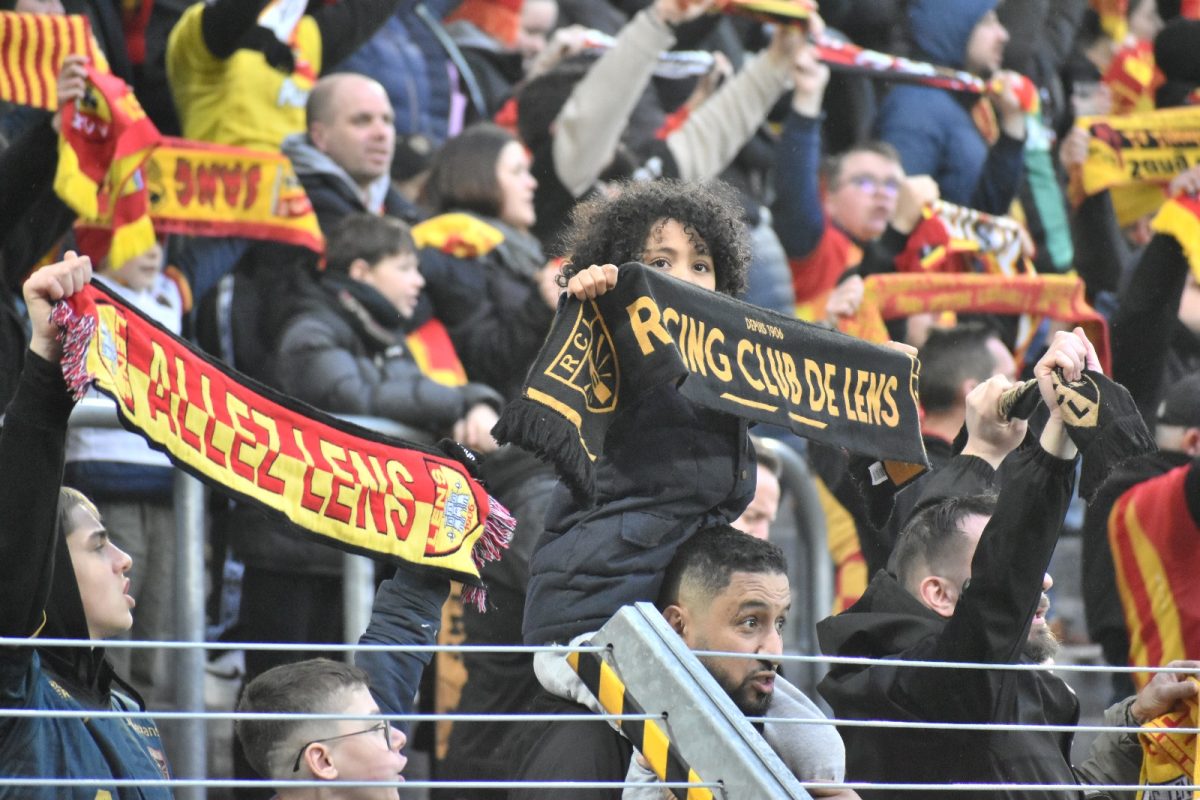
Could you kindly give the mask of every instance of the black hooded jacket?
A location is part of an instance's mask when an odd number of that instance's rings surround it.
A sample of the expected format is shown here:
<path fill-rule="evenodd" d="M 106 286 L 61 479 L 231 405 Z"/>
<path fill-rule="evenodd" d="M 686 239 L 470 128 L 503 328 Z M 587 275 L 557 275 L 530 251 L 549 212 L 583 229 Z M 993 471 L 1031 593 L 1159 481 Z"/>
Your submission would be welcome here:
<path fill-rule="evenodd" d="M 1019 663 L 1042 591 L 1042 583 L 1072 492 L 1075 462 L 1056 459 L 1036 445 L 1020 449 L 1002 465 L 998 509 L 983 532 L 972 563 L 971 578 L 950 618 L 943 618 L 920 603 L 889 572 L 876 573 L 863 597 L 850 609 L 817 625 L 822 653 L 847 656 L 955 662 Z M 1080 710 L 1075 695 L 1062 679 L 1048 672 L 898 667 L 875 665 L 835 665 L 818 687 L 838 718 L 963 723 L 1075 724 Z M 847 779 L 887 783 L 1077 783 L 1069 761 L 1070 733 L 860 728 L 841 728 L 847 751 Z M 963 791 L 952 796 L 988 798 L 1079 797 L 1082 793 Z M 908 797 L 910 792 L 863 791 L 863 798 Z"/>

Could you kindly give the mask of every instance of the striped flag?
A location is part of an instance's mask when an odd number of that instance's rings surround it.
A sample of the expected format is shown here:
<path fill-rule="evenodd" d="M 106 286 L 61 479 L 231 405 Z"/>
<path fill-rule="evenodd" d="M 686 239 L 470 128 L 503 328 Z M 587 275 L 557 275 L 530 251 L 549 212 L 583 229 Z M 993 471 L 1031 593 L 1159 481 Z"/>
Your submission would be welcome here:
<path fill-rule="evenodd" d="M 86 16 L 0 12 L 0 100 L 54 111 L 58 108 L 56 84 L 57 74 L 65 57 L 73 53 L 87 56 L 91 64 L 102 71 L 108 71 L 107 63 L 94 40 Z"/>
<path fill-rule="evenodd" d="M 1116 573 L 1117 585 L 1130 637 L 1129 659 L 1132 666 L 1160 666 L 1176 659 L 1200 659 L 1200 596 L 1193 590 L 1199 565 L 1195 545 L 1200 533 L 1188 510 L 1184 494 L 1184 483 L 1189 467 L 1184 466 L 1135 486 L 1119 498 L 1109 516 L 1108 533 Z M 1150 673 L 1134 673 L 1134 682 L 1139 688 L 1149 682 Z"/>

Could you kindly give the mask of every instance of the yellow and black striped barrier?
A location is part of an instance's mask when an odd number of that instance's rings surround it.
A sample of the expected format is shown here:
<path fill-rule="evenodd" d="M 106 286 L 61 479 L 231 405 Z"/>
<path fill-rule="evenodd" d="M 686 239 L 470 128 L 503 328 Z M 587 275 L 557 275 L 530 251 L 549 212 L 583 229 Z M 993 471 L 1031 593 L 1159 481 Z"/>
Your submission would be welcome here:
<path fill-rule="evenodd" d="M 656 720 L 617 720 L 623 733 L 644 757 L 660 780 L 671 783 L 703 783 L 702 779 L 686 762 L 673 747 L 668 732 Z M 627 687 L 612 668 L 596 653 L 573 652 L 566 657 L 569 663 L 606 712 L 617 715 L 643 715 L 647 713 L 629 693 Z M 713 793 L 706 787 L 698 786 L 693 788 L 672 788 L 673 793 L 681 800 L 713 800 Z"/>

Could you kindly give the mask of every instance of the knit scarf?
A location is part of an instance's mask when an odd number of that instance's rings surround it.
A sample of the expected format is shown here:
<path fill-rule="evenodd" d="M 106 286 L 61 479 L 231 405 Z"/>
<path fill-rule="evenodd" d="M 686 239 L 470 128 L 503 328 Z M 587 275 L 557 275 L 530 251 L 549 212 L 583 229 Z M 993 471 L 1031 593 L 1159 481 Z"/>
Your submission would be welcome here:
<path fill-rule="evenodd" d="M 88 65 L 87 70 L 87 88 L 83 98 L 63 108 L 59 144 L 59 160 L 54 182 L 55 193 L 85 221 L 111 230 L 111 266 L 117 269 L 129 259 L 144 252 L 154 244 L 154 229 L 148 215 L 149 197 L 141 167 L 160 140 L 160 134 L 143 110 L 132 91 L 122 80 Z"/>
<path fill-rule="evenodd" d="M 1081 117 L 1076 124 L 1090 133 L 1087 157 L 1079 174 L 1072 177 L 1071 201 L 1077 204 L 1085 197 L 1110 189 L 1118 219 L 1123 226 L 1158 209 L 1166 199 L 1164 189 L 1173 178 L 1200 162 L 1200 107 L 1181 107 L 1123 116 Z"/>
<path fill-rule="evenodd" d="M 240 237 L 298 245 L 317 252 L 324 252 L 324 241 L 315 213 L 290 161 L 283 154 L 175 138 L 164 138 L 150 155 L 147 170 L 151 201 L 148 212 L 158 232 L 211 237 Z"/>
<path fill-rule="evenodd" d="M 1099 372 L 1085 369 L 1078 381 L 1066 381 L 1058 369 L 1051 374 L 1055 395 L 1055 401 L 1068 434 L 1079 451 L 1082 462 L 1079 483 L 1079 495 L 1089 503 L 1113 469 L 1128 460 L 1156 452 L 1157 448 L 1128 390 Z M 1014 386 L 1004 392 L 998 401 L 998 412 L 1004 419 L 1028 419 L 1042 401 L 1037 379 L 1030 379 Z M 956 448 L 965 441 L 961 432 Z"/>
<path fill-rule="evenodd" d="M 53 111 L 58 108 L 57 77 L 64 58 L 72 53 L 86 55 L 90 63 L 107 72 L 107 66 L 102 53 L 95 44 L 88 19 L 81 15 L 59 15 L 11 12 L 0 12 L 0 100 Z"/>
<path fill-rule="evenodd" d="M 63 330 L 63 370 L 69 388 L 80 398 L 92 384 L 115 400 L 122 424 L 168 455 L 175 465 L 228 494 L 279 514 L 307 531 L 314 539 L 346 551 L 386 557 L 405 565 L 430 569 L 465 583 L 464 600 L 483 607 L 484 594 L 478 570 L 484 561 L 497 559 L 511 536 L 514 521 L 472 476 L 474 456 L 462 446 L 446 441 L 438 450 L 396 440 L 339 420 L 256 383 L 217 362 L 146 318 L 94 283 L 55 307 L 54 319 Z"/>
<path fill-rule="evenodd" d="M 1197 760 L 1200 756 L 1200 739 L 1196 734 L 1175 733 L 1174 729 L 1200 727 L 1200 705 L 1193 695 L 1182 700 L 1182 708 L 1159 717 L 1143 725 L 1143 730 L 1139 735 L 1143 753 L 1142 765 L 1139 783 L 1148 788 L 1138 791 L 1137 798 L 1167 798 L 1195 796 L 1195 792 L 1168 787 L 1195 785 Z M 1187 680 L 1198 681 L 1194 675 Z"/>
<path fill-rule="evenodd" d="M 885 321 L 921 313 L 962 312 L 1013 315 L 1026 314 L 1081 325 L 1096 348 L 1101 364 L 1107 372 L 1110 368 L 1110 353 L 1107 323 L 1084 299 L 1084 283 L 1075 275 L 1003 275 L 924 273 L 895 273 L 868 276 L 865 280 L 864 297 L 856 315 L 838 322 L 841 331 L 870 341 L 881 342 L 889 338 Z"/>
<path fill-rule="evenodd" d="M 894 261 L 899 272 L 978 272 L 1007 275 L 1032 274 L 1035 270 L 1025 248 L 1028 235 L 1018 221 L 1010 217 L 999 217 L 938 200 L 922 209 L 922 219 L 909 237 L 906 248 Z"/>
<path fill-rule="evenodd" d="M 596 300 L 583 302 L 564 296 L 542 350 L 531 369 L 521 397 L 507 405 L 493 433 L 499 441 L 527 448 L 555 465 L 563 481 L 585 502 L 594 494 L 594 462 L 603 455 L 606 434 L 615 416 L 663 383 L 676 384 L 684 397 L 703 407 L 751 420 L 785 426 L 797 434 L 889 462 L 898 484 L 928 468 L 919 428 L 916 392 L 918 366 L 915 360 L 898 352 L 820 328 L 672 279 L 640 264 L 621 265 L 616 287 Z"/>

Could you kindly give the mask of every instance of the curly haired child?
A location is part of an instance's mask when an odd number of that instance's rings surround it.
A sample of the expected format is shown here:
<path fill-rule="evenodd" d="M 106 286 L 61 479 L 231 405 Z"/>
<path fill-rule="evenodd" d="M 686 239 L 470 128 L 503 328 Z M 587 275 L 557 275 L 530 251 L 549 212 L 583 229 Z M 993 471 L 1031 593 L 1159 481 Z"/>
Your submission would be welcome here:
<path fill-rule="evenodd" d="M 524 622 L 524 639 L 529 644 L 570 641 L 596 630 L 626 603 L 656 600 L 664 570 L 678 547 L 700 529 L 736 519 L 754 495 L 755 461 L 745 420 L 694 405 L 669 384 L 651 390 L 632 405 L 619 411 L 608 431 L 603 455 L 595 463 L 595 501 L 585 507 L 561 485 L 550 501 L 544 533 L 533 553 Z M 594 299 L 617 285 L 617 265 L 634 260 L 705 289 L 734 295 L 743 285 L 750 253 L 739 207 L 725 186 L 668 181 L 623 184 L 614 196 L 595 199 L 578 207 L 566 239 L 568 257 L 558 281 L 575 299 Z M 553 692 L 541 663 L 538 676 Z"/>

